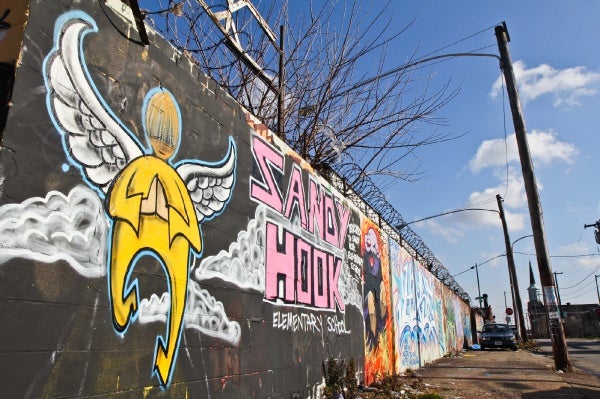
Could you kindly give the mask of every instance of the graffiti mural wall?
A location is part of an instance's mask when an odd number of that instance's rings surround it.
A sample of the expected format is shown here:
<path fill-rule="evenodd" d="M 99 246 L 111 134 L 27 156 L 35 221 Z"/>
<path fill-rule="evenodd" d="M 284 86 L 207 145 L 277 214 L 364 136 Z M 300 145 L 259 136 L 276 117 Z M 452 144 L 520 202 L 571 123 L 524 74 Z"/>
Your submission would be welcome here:
<path fill-rule="evenodd" d="M 394 370 L 394 361 L 395 355 L 393 343 L 393 331 L 391 311 L 389 258 L 388 247 L 388 239 L 370 219 L 364 218 L 361 225 L 361 252 L 363 260 L 363 310 L 365 337 L 365 380 L 368 385 L 379 377 L 392 374 Z"/>
<path fill-rule="evenodd" d="M 187 58 L 150 30 L 150 46 L 140 45 L 129 8 L 118 0 L 90 1 L 73 2 L 61 1 L 31 3 L 26 23 L 20 22 L 22 42 L 0 154 L 0 305 L 5 323 L 0 331 L 0 372 L 11 382 L 5 390 L 6 397 L 27 397 L 318 398 L 323 387 L 323 362 L 330 357 L 356 360 L 358 381 L 366 383 L 408 367 L 417 367 L 471 342 L 469 306 L 457 298 L 380 227 L 209 79 Z M 6 28 L 0 24 L 0 46 Z"/>
<path fill-rule="evenodd" d="M 442 356 L 447 353 L 457 352 L 473 344 L 470 307 L 454 294 L 437 279 L 419 262 L 414 259 L 405 248 L 390 240 L 390 258 L 392 273 L 392 300 L 394 313 L 395 345 L 397 356 L 395 366 L 396 372 L 401 372 L 409 368 L 417 368 Z M 475 315 L 475 321 L 482 323 L 481 316 Z"/>
<path fill-rule="evenodd" d="M 459 351 L 473 344 L 471 336 L 471 329 L 470 308 L 463 302 L 455 296 L 451 290 L 444 286 L 443 288 L 444 310 L 444 320 L 446 343 L 448 351 Z"/>
<path fill-rule="evenodd" d="M 392 295 L 394 306 L 394 319 L 396 334 L 396 345 L 398 356 L 395 367 L 397 372 L 401 372 L 409 368 L 416 368 L 441 357 L 448 352 L 444 320 L 445 308 L 443 307 L 442 284 L 404 249 L 394 242 L 390 240 L 392 271 Z M 456 346 L 452 341 L 452 347 Z"/>

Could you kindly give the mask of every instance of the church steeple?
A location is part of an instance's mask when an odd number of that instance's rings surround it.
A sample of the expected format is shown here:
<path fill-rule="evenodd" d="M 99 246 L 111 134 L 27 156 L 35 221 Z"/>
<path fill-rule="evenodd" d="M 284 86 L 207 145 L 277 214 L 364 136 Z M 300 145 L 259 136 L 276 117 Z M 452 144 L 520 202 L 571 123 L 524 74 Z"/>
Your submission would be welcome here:
<path fill-rule="evenodd" d="M 530 286 L 528 287 L 529 299 L 530 302 L 534 302 L 538 300 L 538 289 L 535 282 L 535 278 L 533 272 L 531 264 L 531 261 L 529 261 L 530 284 Z"/>

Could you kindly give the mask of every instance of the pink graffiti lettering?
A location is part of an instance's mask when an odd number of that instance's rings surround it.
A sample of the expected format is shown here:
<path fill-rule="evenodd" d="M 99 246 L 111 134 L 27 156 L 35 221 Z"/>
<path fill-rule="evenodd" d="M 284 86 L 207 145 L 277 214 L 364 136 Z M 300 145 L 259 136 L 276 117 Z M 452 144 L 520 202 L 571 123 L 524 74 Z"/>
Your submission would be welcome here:
<path fill-rule="evenodd" d="M 324 195 L 324 210 L 326 222 L 324 239 L 329 243 L 337 246 L 339 241 L 337 235 L 338 231 L 338 227 L 337 220 L 335 217 L 335 212 L 334 208 L 333 199 L 328 195 Z"/>
<path fill-rule="evenodd" d="M 339 310 L 344 311 L 345 305 L 339 292 L 338 283 L 341 271 L 342 263 L 341 259 L 328 252 L 315 248 L 308 242 L 271 222 L 266 222 L 266 258 L 265 263 L 266 275 L 265 298 L 272 301 L 281 300 L 290 303 L 306 305 L 318 308 L 336 309 L 336 303 Z"/>
<path fill-rule="evenodd" d="M 282 200 L 282 196 L 273 174 L 273 167 L 281 174 L 283 173 L 284 158 L 278 151 L 254 135 L 252 142 L 252 148 L 255 161 L 258 164 L 262 182 L 252 177 L 250 179 L 250 196 L 251 198 L 267 205 L 281 213 L 283 208 Z"/>
<path fill-rule="evenodd" d="M 339 292 L 338 288 L 338 284 L 339 278 L 341 271 L 341 259 L 337 258 L 329 257 L 328 260 L 328 274 L 330 285 L 331 285 L 329 293 L 330 293 L 330 305 L 333 309 L 334 300 L 338 307 L 341 311 L 345 311 L 345 305 L 343 300 Z"/>
<path fill-rule="evenodd" d="M 305 230 L 307 227 L 307 223 L 305 199 L 302 177 L 300 169 L 296 166 L 294 166 L 290 177 L 287 194 L 288 194 L 285 207 L 285 217 L 291 221 L 295 209 L 299 214 L 301 225 Z"/>
<path fill-rule="evenodd" d="M 350 217 L 350 209 L 342 203 L 338 202 L 336 204 L 339 217 L 340 221 L 339 228 L 339 235 L 338 248 L 342 248 L 344 244 L 347 232 L 347 229 Z"/>
<path fill-rule="evenodd" d="M 281 192 L 279 181 L 274 175 L 274 170 L 282 175 L 284 168 L 284 157 L 276 148 L 266 143 L 258 136 L 253 136 L 252 141 L 253 155 L 260 174 L 260 179 L 250 178 L 250 195 L 251 199 L 269 206 L 290 221 L 297 215 L 301 227 L 308 232 L 317 236 L 340 249 L 344 248 L 348 224 L 351 212 L 348 206 L 334 198 L 333 194 L 326 190 L 309 174 L 308 179 L 308 195 L 306 195 L 302 176 L 303 172 L 298 165 L 292 165 L 286 194 Z"/>
<path fill-rule="evenodd" d="M 313 274 L 315 281 L 316 288 L 314 291 L 314 299 L 316 307 L 327 308 L 329 303 L 328 290 L 328 280 L 325 272 L 327 265 L 327 253 L 316 248 L 313 248 L 313 259 L 312 263 L 313 267 Z"/>
<path fill-rule="evenodd" d="M 311 234 L 314 233 L 318 235 L 324 234 L 324 221 L 325 221 L 322 204 L 322 191 L 320 187 L 316 181 L 312 179 L 309 179 L 309 212 L 310 216 L 308 222 L 308 230 Z M 316 223 L 317 232 L 315 232 L 315 221 Z"/>
<path fill-rule="evenodd" d="M 334 200 L 331 195 L 324 192 L 312 178 L 309 182 L 309 210 L 310 216 L 308 222 L 308 231 L 319 236 L 327 242 L 341 249 L 344 246 L 350 214 L 350 209 L 339 201 L 335 201 L 336 206 L 334 210 Z M 315 225 L 317 229 L 315 232 Z"/>

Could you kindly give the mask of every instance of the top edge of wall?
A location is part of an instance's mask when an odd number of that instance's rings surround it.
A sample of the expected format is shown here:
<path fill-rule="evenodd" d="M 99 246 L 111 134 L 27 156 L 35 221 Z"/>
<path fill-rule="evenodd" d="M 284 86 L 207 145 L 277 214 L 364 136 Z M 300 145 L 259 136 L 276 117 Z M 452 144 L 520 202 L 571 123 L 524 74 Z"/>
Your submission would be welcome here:
<path fill-rule="evenodd" d="M 208 90 L 217 94 L 221 99 L 225 99 L 235 105 L 243 108 L 239 103 L 224 90 L 210 77 L 199 67 L 191 57 L 175 47 L 164 37 L 150 25 L 144 22 L 144 25 L 149 38 L 150 46 L 153 46 L 168 54 L 175 64 L 192 76 L 195 76 Z M 138 34 L 133 13 L 129 5 L 119 0 L 101 0 L 109 8 L 125 23 L 130 25 L 134 34 Z M 249 111 L 244 109 L 245 113 Z"/>

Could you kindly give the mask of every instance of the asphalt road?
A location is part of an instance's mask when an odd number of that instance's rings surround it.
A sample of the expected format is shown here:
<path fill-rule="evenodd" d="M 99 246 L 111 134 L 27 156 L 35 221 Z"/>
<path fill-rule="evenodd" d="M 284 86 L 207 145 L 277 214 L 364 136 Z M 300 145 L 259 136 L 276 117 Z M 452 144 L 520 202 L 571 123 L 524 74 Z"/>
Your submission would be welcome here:
<path fill-rule="evenodd" d="M 586 372 L 595 376 L 600 377 L 600 339 L 567 339 L 567 343 L 570 361 L 572 365 Z M 550 339 L 539 339 L 537 340 L 541 352 L 552 356 L 552 347 Z"/>
<path fill-rule="evenodd" d="M 432 389 L 445 399 L 593 399 L 600 398 L 600 378 L 590 374 L 576 366 L 574 372 L 566 373 L 554 371 L 553 359 L 544 353 L 534 353 L 524 350 L 493 349 L 484 351 L 475 350 L 463 352 L 457 355 L 442 358 L 412 372 L 415 378 L 419 378 L 423 387 Z M 548 351 L 550 346 L 548 341 Z"/>

